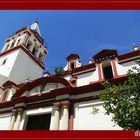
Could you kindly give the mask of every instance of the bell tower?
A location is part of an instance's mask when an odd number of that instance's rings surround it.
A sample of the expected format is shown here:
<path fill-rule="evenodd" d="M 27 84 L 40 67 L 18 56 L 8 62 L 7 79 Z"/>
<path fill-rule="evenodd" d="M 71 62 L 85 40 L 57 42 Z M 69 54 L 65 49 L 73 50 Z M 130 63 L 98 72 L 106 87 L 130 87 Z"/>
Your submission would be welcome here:
<path fill-rule="evenodd" d="M 42 38 L 38 24 L 38 21 L 35 21 L 32 25 L 24 27 L 19 30 L 13 35 L 6 39 L 5 44 L 0 54 L 0 86 L 4 83 L 9 80 L 16 83 L 16 84 L 20 84 L 24 82 L 28 79 L 29 80 L 34 80 L 42 76 L 42 75 L 44 68 L 45 58 L 47 54 L 47 49 L 44 45 L 44 39 Z"/>

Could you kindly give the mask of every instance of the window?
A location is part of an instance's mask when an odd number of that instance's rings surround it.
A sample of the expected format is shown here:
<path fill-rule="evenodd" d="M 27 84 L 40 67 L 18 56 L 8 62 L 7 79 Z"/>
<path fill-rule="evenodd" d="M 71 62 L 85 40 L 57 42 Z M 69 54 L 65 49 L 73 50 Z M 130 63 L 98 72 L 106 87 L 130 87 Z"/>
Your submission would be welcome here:
<path fill-rule="evenodd" d="M 113 79 L 113 74 L 111 64 L 110 62 L 103 64 L 103 71 L 104 79 L 106 80 Z"/>
<path fill-rule="evenodd" d="M 11 39 L 7 39 L 6 42 L 9 42 L 10 40 Z"/>
<path fill-rule="evenodd" d="M 19 44 L 21 39 L 18 39 L 17 44 L 18 46 Z"/>
<path fill-rule="evenodd" d="M 11 45 L 10 48 L 13 48 L 15 44 L 15 40 L 14 40 Z"/>
<path fill-rule="evenodd" d="M 74 61 L 70 62 L 70 68 L 71 70 L 74 69 Z"/>
<path fill-rule="evenodd" d="M 39 56 L 39 61 L 43 62 L 43 57 L 44 57 L 42 53 L 40 53 Z"/>
<path fill-rule="evenodd" d="M 4 65 L 6 63 L 7 59 L 6 57 L 2 62 L 1 65 Z"/>
<path fill-rule="evenodd" d="M 40 115 L 30 116 L 29 115 L 27 123 L 26 130 L 49 130 L 50 126 L 51 114 L 44 114 Z"/>
<path fill-rule="evenodd" d="M 32 45 L 33 44 L 29 41 L 26 48 L 29 50 L 30 50 L 30 48 Z"/>
<path fill-rule="evenodd" d="M 10 44 L 7 44 L 6 49 L 5 47 L 5 51 L 8 50 Z"/>
<path fill-rule="evenodd" d="M 32 53 L 32 54 L 36 56 L 38 51 L 38 47 L 36 46 L 34 46 Z"/>
<path fill-rule="evenodd" d="M 36 50 L 37 49 L 33 48 L 32 54 L 35 55 Z"/>

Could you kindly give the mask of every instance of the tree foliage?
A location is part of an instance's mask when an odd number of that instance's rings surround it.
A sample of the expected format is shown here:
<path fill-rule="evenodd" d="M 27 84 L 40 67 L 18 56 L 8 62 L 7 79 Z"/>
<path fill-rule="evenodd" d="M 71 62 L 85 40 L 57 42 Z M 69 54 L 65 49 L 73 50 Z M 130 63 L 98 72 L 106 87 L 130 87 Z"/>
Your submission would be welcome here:
<path fill-rule="evenodd" d="M 62 76 L 64 74 L 64 70 L 63 67 L 56 67 L 55 70 L 55 74 L 60 75 L 58 76 Z"/>
<path fill-rule="evenodd" d="M 104 89 L 102 94 L 99 96 L 102 101 L 104 101 L 104 108 L 106 109 L 106 113 L 109 115 L 111 113 L 113 113 L 113 121 L 117 124 L 124 129 L 131 130 L 140 130 L 140 68 L 136 67 L 133 67 L 132 69 L 128 71 L 128 79 L 124 84 L 114 85 L 113 85 L 108 82 L 106 82 L 103 84 L 105 89 Z"/>

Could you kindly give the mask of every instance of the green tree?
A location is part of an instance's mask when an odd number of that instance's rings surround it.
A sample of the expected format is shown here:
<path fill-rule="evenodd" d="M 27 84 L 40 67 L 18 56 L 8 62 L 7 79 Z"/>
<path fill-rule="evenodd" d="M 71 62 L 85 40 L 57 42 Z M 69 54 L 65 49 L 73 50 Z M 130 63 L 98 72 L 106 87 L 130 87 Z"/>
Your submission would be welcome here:
<path fill-rule="evenodd" d="M 99 97 L 103 102 L 104 100 L 104 107 L 106 110 L 106 112 L 109 116 L 110 112 L 114 114 L 112 119 L 113 119 L 114 122 L 124 129 L 131 130 L 140 130 L 140 68 L 136 67 L 133 67 L 132 69 L 128 71 L 128 79 L 124 84 L 114 85 L 106 81 L 103 85 L 104 87 L 104 89 L 102 93 Z"/>

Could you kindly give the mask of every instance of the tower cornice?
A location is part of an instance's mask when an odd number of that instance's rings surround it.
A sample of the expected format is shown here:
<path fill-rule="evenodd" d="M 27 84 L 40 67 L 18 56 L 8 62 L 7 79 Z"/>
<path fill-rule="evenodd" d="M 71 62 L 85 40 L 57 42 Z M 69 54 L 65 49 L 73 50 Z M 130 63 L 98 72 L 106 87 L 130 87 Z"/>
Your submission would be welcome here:
<path fill-rule="evenodd" d="M 16 50 L 21 49 L 33 60 L 37 63 L 35 64 L 39 64 L 37 65 L 40 66 L 44 71 L 45 67 L 44 69 L 44 64 L 37 59 L 34 55 L 31 54 L 33 53 L 31 53 L 27 50 L 23 44 L 18 46 L 17 46 L 8 50 L 1 53 L 0 52 L 0 57 L 5 55 Z"/>

